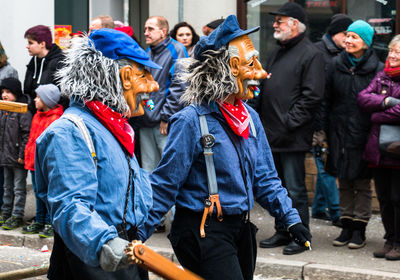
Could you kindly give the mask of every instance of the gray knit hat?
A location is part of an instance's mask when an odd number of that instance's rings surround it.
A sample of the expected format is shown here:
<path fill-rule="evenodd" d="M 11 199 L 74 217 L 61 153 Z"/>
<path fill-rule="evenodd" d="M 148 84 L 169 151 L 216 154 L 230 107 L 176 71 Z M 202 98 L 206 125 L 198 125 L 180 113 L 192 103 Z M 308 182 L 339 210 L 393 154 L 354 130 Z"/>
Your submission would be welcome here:
<path fill-rule="evenodd" d="M 60 91 L 56 85 L 52 84 L 47 84 L 43 85 L 40 85 L 35 91 L 39 96 L 40 98 L 49 108 L 53 108 L 58 102 L 60 98 Z"/>

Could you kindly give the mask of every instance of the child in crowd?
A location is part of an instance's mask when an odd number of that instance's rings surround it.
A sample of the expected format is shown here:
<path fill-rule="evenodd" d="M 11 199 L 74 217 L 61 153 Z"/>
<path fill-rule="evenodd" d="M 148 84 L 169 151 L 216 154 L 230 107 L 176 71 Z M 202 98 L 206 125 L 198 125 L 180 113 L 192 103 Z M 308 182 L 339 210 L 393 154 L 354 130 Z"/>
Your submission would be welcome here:
<path fill-rule="evenodd" d="M 49 215 L 44 202 L 37 197 L 37 187 L 35 181 L 34 169 L 35 156 L 36 140 L 41 134 L 51 123 L 60 118 L 63 113 L 63 107 L 57 104 L 60 98 L 60 92 L 57 86 L 50 84 L 40 85 L 36 90 L 36 97 L 34 100 L 37 111 L 33 118 L 28 142 L 25 149 L 25 169 L 30 170 L 31 171 L 32 183 L 36 198 L 36 220 L 30 225 L 22 228 L 22 233 L 31 234 L 39 233 L 39 236 L 44 238 L 53 236 L 54 232 L 50 222 Z"/>
<path fill-rule="evenodd" d="M 0 224 L 5 229 L 14 229 L 23 225 L 23 221 L 26 198 L 26 184 L 27 170 L 24 169 L 24 154 L 25 146 L 28 140 L 32 116 L 29 111 L 25 114 L 5 111 L 0 110 L 0 164 L 4 169 L 4 185 L 3 204 L 1 208 L 0 219 Z M 0 87 L 1 95 L 1 99 L 5 101 L 21 102 L 28 103 L 28 99 L 22 93 L 21 84 L 19 80 L 15 78 L 6 78 L 1 83 Z"/>

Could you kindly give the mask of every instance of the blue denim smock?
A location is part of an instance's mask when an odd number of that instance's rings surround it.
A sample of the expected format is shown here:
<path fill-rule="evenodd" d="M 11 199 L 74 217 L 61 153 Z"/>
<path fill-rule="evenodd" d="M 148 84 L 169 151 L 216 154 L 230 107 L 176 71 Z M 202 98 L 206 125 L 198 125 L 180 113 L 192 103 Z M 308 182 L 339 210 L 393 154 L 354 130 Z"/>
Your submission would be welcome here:
<path fill-rule="evenodd" d="M 66 110 L 65 114 L 75 114 L 83 119 L 89 131 L 93 141 L 98 160 L 96 169 L 93 159 L 80 131 L 75 124 L 65 118 L 61 118 L 50 125 L 37 140 L 35 164 L 35 175 L 39 196 L 47 205 L 55 231 L 59 234 L 68 248 L 85 263 L 92 266 L 99 266 L 99 254 L 103 245 L 109 240 L 118 236 L 115 226 L 122 223 L 129 175 L 128 161 L 122 148 L 116 139 L 82 104 L 72 103 L 70 108 Z M 147 219 L 148 211 L 152 204 L 152 192 L 147 173 L 139 167 L 136 158 L 131 158 L 131 167 L 133 171 L 133 178 L 126 220 L 129 227 L 142 225 Z"/>
<path fill-rule="evenodd" d="M 206 115 L 209 133 L 215 136 L 215 144 L 212 148 L 222 211 L 224 215 L 233 215 L 240 214 L 252 208 L 254 204 L 254 199 L 272 215 L 288 226 L 297 223 L 301 222 L 297 210 L 292 207 L 292 202 L 288 195 L 287 191 L 282 185 L 275 168 L 271 151 L 265 133 L 258 115 L 253 109 L 245 105 L 253 120 L 256 132 L 255 136 L 251 131 L 248 140 L 237 136 L 240 156 L 246 175 L 250 205 L 248 205 L 248 198 L 240 168 L 238 155 L 230 139 L 216 117 L 224 122 L 225 120 L 217 105 L 213 102 L 208 105 L 204 104 L 200 106 L 188 106 L 170 118 L 168 126 L 168 139 L 159 165 L 150 176 L 153 192 L 153 207 L 149 214 L 149 218 L 144 227 L 140 228 L 139 235 L 142 240 L 146 240 L 150 236 L 161 219 L 174 204 L 179 208 L 185 208 L 197 212 L 203 212 L 205 199 L 209 196 L 207 182 L 206 167 L 203 153 L 204 151 L 200 141 L 201 137 L 199 115 Z"/>

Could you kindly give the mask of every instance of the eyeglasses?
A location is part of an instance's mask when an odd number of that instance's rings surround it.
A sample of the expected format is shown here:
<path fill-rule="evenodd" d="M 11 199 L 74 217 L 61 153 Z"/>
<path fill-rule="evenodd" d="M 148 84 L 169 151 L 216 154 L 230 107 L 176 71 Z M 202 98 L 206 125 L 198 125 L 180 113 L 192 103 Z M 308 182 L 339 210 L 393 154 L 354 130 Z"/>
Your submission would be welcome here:
<path fill-rule="evenodd" d="M 391 53 L 397 56 L 400 56 L 400 52 L 393 49 L 389 49 L 389 53 Z"/>
<path fill-rule="evenodd" d="M 287 19 L 286 21 L 279 19 L 275 19 L 275 21 L 274 19 L 272 23 L 275 24 L 276 23 L 278 25 L 282 25 L 280 24 L 285 23 L 289 21 Z"/>

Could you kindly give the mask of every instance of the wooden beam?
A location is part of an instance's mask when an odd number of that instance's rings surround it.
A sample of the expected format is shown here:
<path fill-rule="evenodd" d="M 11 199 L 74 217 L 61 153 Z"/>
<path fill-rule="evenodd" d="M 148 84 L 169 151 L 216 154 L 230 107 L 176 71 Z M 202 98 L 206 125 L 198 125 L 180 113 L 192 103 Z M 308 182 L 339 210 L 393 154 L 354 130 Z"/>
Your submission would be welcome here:
<path fill-rule="evenodd" d="M 12 112 L 23 113 L 27 113 L 28 109 L 28 105 L 25 103 L 15 102 L 0 100 L 0 110 L 2 110 Z"/>
<path fill-rule="evenodd" d="M 242 29 L 247 29 L 247 3 L 243 0 L 237 0 L 237 13 L 236 11 L 238 21 L 241 28 Z"/>

